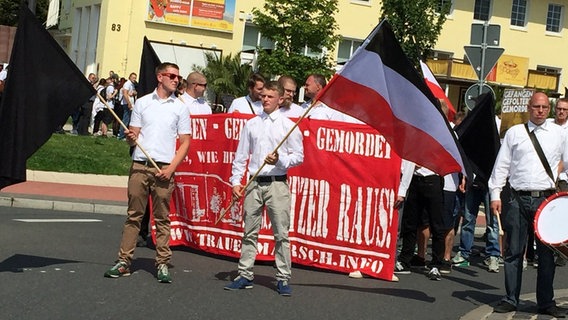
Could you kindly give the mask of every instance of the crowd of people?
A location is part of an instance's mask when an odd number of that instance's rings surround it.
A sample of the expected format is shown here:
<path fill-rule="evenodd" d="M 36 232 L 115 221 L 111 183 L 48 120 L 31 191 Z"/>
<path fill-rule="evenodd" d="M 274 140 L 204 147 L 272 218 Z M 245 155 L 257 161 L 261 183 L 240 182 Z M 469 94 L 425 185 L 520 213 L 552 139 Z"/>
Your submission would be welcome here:
<path fill-rule="evenodd" d="M 538 91 L 531 98 L 528 106 L 530 117 L 529 123 L 514 126 L 507 131 L 490 177 L 485 179 L 476 174 L 467 183 L 467 178 L 457 173 L 441 176 L 424 167 L 406 160 L 402 162 L 400 187 L 395 205 L 400 209 L 400 249 L 394 273 L 405 274 L 419 270 L 433 280 L 440 280 L 455 267 L 469 267 L 474 251 L 473 246 L 475 226 L 481 203 L 485 209 L 486 225 L 484 260 L 489 272 L 498 272 L 503 264 L 505 271 L 506 295 L 495 308 L 495 312 L 509 312 L 517 308 L 524 263 L 526 269 L 528 249 L 536 244 L 535 265 L 538 269 L 537 298 L 539 312 L 562 318 L 567 311 L 555 305 L 552 288 L 555 267 L 565 261 L 537 238 L 529 238 L 535 212 L 544 199 L 555 192 L 557 178 L 566 185 L 568 179 L 562 168 L 568 168 L 568 149 L 566 139 L 568 100 L 559 98 L 556 107 L 556 119 L 546 120 L 551 105 L 548 96 Z M 295 103 L 297 84 L 292 77 L 282 76 L 276 81 L 267 81 L 257 73 L 248 80 L 248 94 L 233 100 L 227 111 L 257 115 L 245 124 L 238 146 L 230 178 L 234 199 L 244 198 L 244 224 L 243 245 L 238 266 L 238 276 L 223 289 L 234 291 L 252 288 L 254 281 L 253 267 L 262 211 L 266 209 L 273 229 L 275 244 L 277 291 L 280 295 L 291 296 L 291 261 L 288 234 L 290 223 L 290 192 L 287 183 L 287 170 L 303 162 L 302 136 L 296 127 L 280 149 L 275 149 L 277 144 L 294 125 L 290 118 L 299 118 L 309 109 L 307 116 L 318 119 L 360 123 L 360 121 L 333 109 L 320 102 L 311 107 L 313 100 L 326 84 L 326 78 L 318 74 L 309 75 L 303 85 L 307 101 L 300 105 Z M 204 96 L 207 86 L 207 78 L 199 72 L 192 72 L 184 80 L 175 64 L 164 63 L 157 68 L 158 87 L 150 94 L 136 99 L 136 74 L 131 74 L 128 81 L 116 90 L 112 76 L 98 83 L 96 92 L 105 91 L 107 95 L 120 94 L 122 99 L 123 119 L 130 127 L 120 132 L 128 143 L 134 147 L 129 183 L 128 217 L 125 224 L 117 262 L 104 276 L 114 278 L 128 275 L 137 240 L 150 196 L 156 225 L 156 263 L 158 281 L 168 283 L 172 281 L 168 268 L 171 252 L 168 245 L 169 233 L 168 206 L 173 188 L 173 174 L 188 149 L 191 136 L 190 115 L 213 113 Z M 453 254 L 454 236 L 460 236 L 458 250 Z M 427 259 L 428 241 L 432 237 L 431 259 Z M 251 180 L 244 186 L 242 180 L 248 170 Z M 458 113 L 454 119 L 457 125 L 466 114 Z M 141 144 L 149 149 L 151 158 L 140 149 Z M 447 106 L 441 101 L 441 109 L 447 115 Z M 179 149 L 175 149 L 175 137 L 180 139 Z M 100 118 L 104 131 L 105 119 L 104 112 Z M 508 206 L 502 205 L 501 198 L 509 200 Z M 93 100 L 93 105 L 97 104 L 98 95 Z"/>

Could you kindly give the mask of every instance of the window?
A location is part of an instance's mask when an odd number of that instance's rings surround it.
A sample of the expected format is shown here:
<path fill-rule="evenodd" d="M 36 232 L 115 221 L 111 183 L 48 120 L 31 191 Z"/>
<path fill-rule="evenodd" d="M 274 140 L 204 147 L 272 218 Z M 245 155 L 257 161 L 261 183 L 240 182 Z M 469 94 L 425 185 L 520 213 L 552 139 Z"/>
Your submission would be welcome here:
<path fill-rule="evenodd" d="M 548 10 L 546 24 L 546 31 L 559 33 L 561 29 L 562 13 L 563 6 L 556 4 L 549 4 L 548 6 Z"/>
<path fill-rule="evenodd" d="M 438 0 L 437 6 L 436 8 L 436 12 L 441 12 L 443 7 L 445 6 L 449 6 L 447 15 L 451 15 L 453 11 L 454 1 L 455 0 Z"/>
<path fill-rule="evenodd" d="M 474 11 L 474 19 L 477 20 L 485 21 L 489 21 L 490 18 L 491 0 L 475 0 Z"/>
<path fill-rule="evenodd" d="M 512 26 L 524 27 L 526 26 L 527 6 L 527 0 L 513 0 L 511 12 L 511 22 L 510 22 Z"/>
<path fill-rule="evenodd" d="M 349 60 L 349 59 L 353 54 L 356 50 L 363 42 L 362 40 L 355 40 L 347 39 L 343 38 L 345 39 L 340 40 L 338 47 L 338 52 L 337 63 L 340 64 L 344 63 Z"/>
<path fill-rule="evenodd" d="M 451 60 L 453 57 L 453 53 L 451 52 L 447 52 L 443 51 L 433 50 L 429 56 L 431 58 L 434 60 Z"/>
<path fill-rule="evenodd" d="M 274 43 L 267 39 L 262 37 L 259 30 L 257 26 L 246 24 L 245 29 L 243 40 L 243 44 L 242 51 L 254 51 L 258 45 L 259 46 L 264 49 L 274 49 Z"/>

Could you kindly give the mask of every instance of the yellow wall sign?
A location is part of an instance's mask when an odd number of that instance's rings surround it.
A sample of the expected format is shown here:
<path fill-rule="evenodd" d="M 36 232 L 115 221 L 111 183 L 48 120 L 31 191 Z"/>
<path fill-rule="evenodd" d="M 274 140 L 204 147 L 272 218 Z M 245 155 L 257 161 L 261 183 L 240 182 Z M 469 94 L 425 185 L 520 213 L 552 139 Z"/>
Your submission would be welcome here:
<path fill-rule="evenodd" d="M 525 57 L 514 56 L 510 55 L 502 55 L 498 60 L 497 64 L 495 69 L 496 73 L 495 81 L 499 83 L 521 86 L 525 87 L 527 83 L 529 59 Z"/>

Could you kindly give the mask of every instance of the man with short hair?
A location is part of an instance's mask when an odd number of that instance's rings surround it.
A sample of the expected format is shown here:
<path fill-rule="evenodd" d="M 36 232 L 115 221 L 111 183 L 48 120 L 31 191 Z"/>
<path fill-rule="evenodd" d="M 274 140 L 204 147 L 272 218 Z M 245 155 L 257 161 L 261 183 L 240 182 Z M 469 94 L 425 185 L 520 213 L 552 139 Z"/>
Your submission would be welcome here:
<path fill-rule="evenodd" d="M 78 116 L 77 125 L 77 135 L 89 135 L 89 126 L 91 121 L 92 115 L 93 104 L 96 98 L 96 95 L 93 95 L 80 107 Z M 90 73 L 87 78 L 95 90 L 97 85 L 98 80 L 96 75 L 94 73 Z"/>
<path fill-rule="evenodd" d="M 137 145 L 132 155 L 133 162 L 130 171 L 128 183 L 128 215 L 123 228 L 122 238 L 118 255 L 118 262 L 104 274 L 105 277 L 116 278 L 130 275 L 130 269 L 142 218 L 145 212 L 149 195 L 152 199 L 152 209 L 156 231 L 156 254 L 157 280 L 162 283 L 171 283 L 172 281 L 168 266 L 172 253 L 169 246 L 170 232 L 169 207 L 172 193 L 174 188 L 174 174 L 177 167 L 187 155 L 191 136 L 190 118 L 188 108 L 174 95 L 180 79 L 178 66 L 172 63 L 162 63 L 156 69 L 156 75 L 158 82 L 157 88 L 151 93 L 142 97 L 135 102 L 129 129 L 125 131 L 127 141 L 131 146 Z M 140 149 L 144 148 L 151 158 L 150 160 Z M 179 137 L 179 146 L 176 152 L 176 136 Z"/>
<path fill-rule="evenodd" d="M 188 75 L 187 80 L 187 86 L 185 91 L 180 97 L 184 103 L 189 109 L 190 115 L 201 115 L 212 114 L 212 110 L 208 103 L 203 97 L 207 87 L 207 82 L 206 78 L 202 73 L 198 72 L 193 72 Z"/>
<path fill-rule="evenodd" d="M 265 83 L 265 79 L 259 74 L 254 74 L 248 79 L 247 86 L 250 93 L 246 96 L 240 97 L 235 99 L 231 104 L 228 110 L 228 113 L 238 112 L 248 114 L 254 114 L 258 115 L 262 113 L 263 109 L 263 105 L 261 99 L 261 94 Z"/>
<path fill-rule="evenodd" d="M 129 125 L 132 111 L 137 93 L 135 89 L 135 85 L 137 78 L 137 74 L 133 72 L 129 75 L 128 80 L 124 83 L 120 91 L 121 95 L 121 102 L 123 113 L 122 122 L 127 126 Z M 117 139 L 121 140 L 125 139 L 124 128 L 120 125 L 119 133 Z"/>
<path fill-rule="evenodd" d="M 494 307 L 494 312 L 501 313 L 515 311 L 518 305 L 522 282 L 523 258 L 529 227 L 534 221 L 536 211 L 545 199 L 556 192 L 555 184 L 559 163 L 563 163 L 564 167 L 568 167 L 568 151 L 565 130 L 546 121 L 550 106 L 548 96 L 542 92 L 535 92 L 528 103 L 529 123 L 515 125 L 507 131 L 497 157 L 488 185 L 491 197 L 491 209 L 494 214 L 501 214 L 501 205 L 500 193 L 508 178 L 511 188 L 511 200 L 503 222 L 506 234 L 506 248 L 504 260 L 506 296 Z M 556 306 L 553 287 L 555 267 L 553 250 L 535 238 L 537 246 L 538 260 L 536 293 L 538 313 L 550 315 L 557 318 L 564 318 L 567 310 Z M 542 150 L 542 160 L 538 151 L 539 145 Z"/>
<path fill-rule="evenodd" d="M 278 83 L 283 87 L 284 91 L 284 100 L 282 104 L 279 108 L 279 111 L 289 118 L 298 118 L 303 115 L 305 110 L 301 107 L 293 102 L 293 99 L 296 92 L 297 86 L 296 81 L 290 76 L 285 75 L 278 78 Z"/>
<path fill-rule="evenodd" d="M 357 122 L 357 120 L 338 111 L 329 107 L 322 102 L 318 101 L 316 105 L 314 105 L 308 114 L 308 117 L 312 119 L 341 121 L 346 122 Z M 300 106 L 305 110 L 311 106 L 316 101 L 312 101 L 322 89 L 326 86 L 327 82 L 324 76 L 320 74 L 310 74 L 307 78 L 304 85 L 304 94 L 308 99 Z M 349 117 L 354 121 L 350 121 Z"/>
<path fill-rule="evenodd" d="M 277 288 L 277 292 L 283 296 L 291 296 L 292 290 L 288 283 L 291 277 L 291 255 L 289 238 L 291 202 L 290 191 L 287 181 L 287 173 L 288 169 L 303 163 L 303 154 L 302 135 L 298 128 L 294 128 L 294 123 L 277 110 L 284 100 L 283 88 L 275 81 L 266 84 L 262 92 L 263 111 L 260 115 L 249 120 L 244 126 L 233 163 L 230 181 L 233 187 L 233 197 L 238 199 L 244 196 L 244 231 L 241 248 L 241 255 L 238 266 L 238 277 L 223 288 L 232 291 L 252 288 L 254 276 L 253 269 L 257 251 L 257 242 L 262 220 L 263 212 L 265 208 L 274 232 Z M 262 166 L 262 169 L 245 191 L 242 181 L 246 171 L 253 176 Z M 290 135 L 284 142 L 277 152 L 273 152 L 276 147 L 284 138 L 293 127 L 294 129 Z M 248 162 L 248 171 L 246 167 Z"/>

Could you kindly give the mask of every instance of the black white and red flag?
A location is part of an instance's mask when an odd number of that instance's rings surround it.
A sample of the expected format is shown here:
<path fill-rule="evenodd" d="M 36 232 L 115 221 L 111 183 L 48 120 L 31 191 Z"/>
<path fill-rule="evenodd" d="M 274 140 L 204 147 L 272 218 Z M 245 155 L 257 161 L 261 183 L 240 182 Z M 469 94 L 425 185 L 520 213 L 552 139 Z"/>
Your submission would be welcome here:
<path fill-rule="evenodd" d="M 456 172 L 465 172 L 464 165 L 456 139 L 445 117 L 438 108 L 439 104 L 421 76 L 403 52 L 388 22 L 383 20 L 375 29 L 342 69 L 330 81 L 316 99 L 337 110 L 361 120 L 378 130 L 401 157 L 430 169 L 440 175 Z"/>

